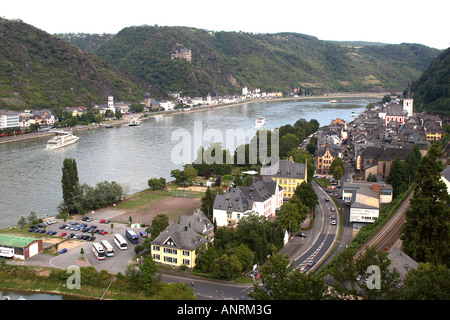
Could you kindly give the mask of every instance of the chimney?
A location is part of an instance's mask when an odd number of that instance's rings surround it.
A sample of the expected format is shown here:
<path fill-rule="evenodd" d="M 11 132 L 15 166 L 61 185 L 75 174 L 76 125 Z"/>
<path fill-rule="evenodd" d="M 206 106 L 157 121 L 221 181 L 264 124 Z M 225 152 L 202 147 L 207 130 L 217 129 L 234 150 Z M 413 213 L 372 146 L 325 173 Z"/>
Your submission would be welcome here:
<path fill-rule="evenodd" d="M 372 186 L 372 190 L 377 191 L 380 196 L 381 193 L 381 185 L 379 184 L 373 184 Z"/>

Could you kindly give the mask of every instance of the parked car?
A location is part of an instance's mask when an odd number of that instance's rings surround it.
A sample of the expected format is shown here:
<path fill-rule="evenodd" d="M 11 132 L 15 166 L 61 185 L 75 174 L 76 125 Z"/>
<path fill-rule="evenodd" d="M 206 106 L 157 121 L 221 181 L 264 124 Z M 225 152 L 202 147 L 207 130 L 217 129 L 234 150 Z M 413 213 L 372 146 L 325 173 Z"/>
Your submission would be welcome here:
<path fill-rule="evenodd" d="M 295 236 L 297 237 L 306 238 L 306 234 L 304 233 L 299 233 Z"/>
<path fill-rule="evenodd" d="M 63 237 L 67 235 L 67 234 L 68 233 L 64 232 L 60 234 L 59 233 L 59 237 Z"/>
<path fill-rule="evenodd" d="M 59 229 L 64 229 L 66 226 L 66 224 L 61 224 L 59 227 Z"/>
<path fill-rule="evenodd" d="M 67 248 L 64 248 L 60 250 L 59 253 L 59 254 L 63 254 L 67 252 Z"/>
<path fill-rule="evenodd" d="M 148 235 L 146 231 L 141 231 L 140 234 L 141 237 L 146 238 L 147 238 Z"/>
<path fill-rule="evenodd" d="M 331 220 L 331 224 L 334 225 L 336 225 L 336 221 L 335 220 Z"/>

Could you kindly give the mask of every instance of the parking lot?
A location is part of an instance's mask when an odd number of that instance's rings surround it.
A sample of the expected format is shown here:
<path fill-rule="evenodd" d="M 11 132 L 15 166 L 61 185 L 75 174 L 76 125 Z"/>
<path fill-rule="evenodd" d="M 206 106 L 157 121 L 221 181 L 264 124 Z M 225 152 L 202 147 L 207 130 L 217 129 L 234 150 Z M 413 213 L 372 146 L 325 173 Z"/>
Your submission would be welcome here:
<path fill-rule="evenodd" d="M 44 254 L 40 254 L 27 260 L 24 264 L 42 265 L 46 264 L 50 266 L 65 269 L 72 265 L 87 266 L 89 265 L 94 267 L 98 270 L 105 270 L 112 273 L 124 272 L 129 262 L 135 255 L 134 246 L 125 236 L 125 229 L 131 229 L 124 224 L 113 222 L 113 228 L 109 220 L 100 218 L 94 219 L 86 219 L 72 220 L 68 223 L 58 219 L 48 219 L 46 225 L 37 225 L 29 230 L 31 236 L 35 233 L 43 233 L 49 236 L 48 240 L 44 239 L 44 244 L 47 240 L 50 243 L 58 242 L 58 252 L 65 248 L 67 252 L 55 256 L 51 256 Z M 99 261 L 93 252 L 93 243 L 102 241 L 106 240 L 111 244 L 114 249 L 114 256 Z M 125 250 L 120 250 L 114 242 L 114 234 L 120 234 L 126 239 L 128 248 Z M 146 228 L 131 228 L 138 234 Z M 144 239 L 140 236 L 139 243 L 142 243 Z M 83 248 L 83 254 L 80 253 Z"/>

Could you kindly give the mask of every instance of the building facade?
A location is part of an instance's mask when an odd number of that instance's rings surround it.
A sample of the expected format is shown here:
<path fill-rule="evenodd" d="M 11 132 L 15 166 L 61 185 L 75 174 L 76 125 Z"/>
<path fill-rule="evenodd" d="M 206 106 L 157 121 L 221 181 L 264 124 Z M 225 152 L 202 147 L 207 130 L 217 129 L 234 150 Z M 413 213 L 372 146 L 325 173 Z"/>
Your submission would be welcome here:
<path fill-rule="evenodd" d="M 284 201 L 288 201 L 294 194 L 296 188 L 303 182 L 307 182 L 307 163 L 295 163 L 291 157 L 289 160 L 279 160 L 279 162 L 273 165 L 269 166 L 265 166 L 261 167 L 261 176 L 270 178 L 275 181 L 277 181 L 279 186 L 283 189 L 283 193 Z"/>
<path fill-rule="evenodd" d="M 16 128 L 20 126 L 19 121 L 19 114 L 17 111 L 7 110 L 0 110 L 0 129 L 12 128 Z"/>
<path fill-rule="evenodd" d="M 0 234 L 0 256 L 9 258 L 20 259 L 25 260 L 43 251 L 43 244 L 42 239 L 38 239 L 26 237 L 22 237 L 6 234 Z"/>
<path fill-rule="evenodd" d="M 202 245 L 207 243 L 208 241 L 188 226 L 180 224 L 171 224 L 163 231 L 151 242 L 150 247 L 152 256 L 155 262 L 174 267 L 180 267 L 184 265 L 189 268 L 194 268 L 197 262 L 197 258 L 199 254 L 198 250 Z"/>

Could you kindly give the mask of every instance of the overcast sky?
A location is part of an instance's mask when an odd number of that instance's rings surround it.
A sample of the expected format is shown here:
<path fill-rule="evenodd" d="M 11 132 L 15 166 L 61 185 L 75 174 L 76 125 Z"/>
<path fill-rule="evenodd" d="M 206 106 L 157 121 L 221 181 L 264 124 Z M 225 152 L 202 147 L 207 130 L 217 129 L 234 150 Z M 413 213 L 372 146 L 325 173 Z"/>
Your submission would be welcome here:
<path fill-rule="evenodd" d="M 92 33 L 116 33 L 125 27 L 145 25 L 174 26 L 185 26 L 216 31 L 240 31 L 262 33 L 293 32 L 314 36 L 322 40 L 344 40 L 380 42 L 398 44 L 403 42 L 421 44 L 444 50 L 450 46 L 449 7 L 448 0 L 377 0 L 373 1 L 361 0 L 271 0 L 163 0 L 108 0 L 80 0 L 72 1 L 50 0 L 1 0 L 0 16 L 9 19 L 19 19 L 51 34 L 75 32 Z"/>

